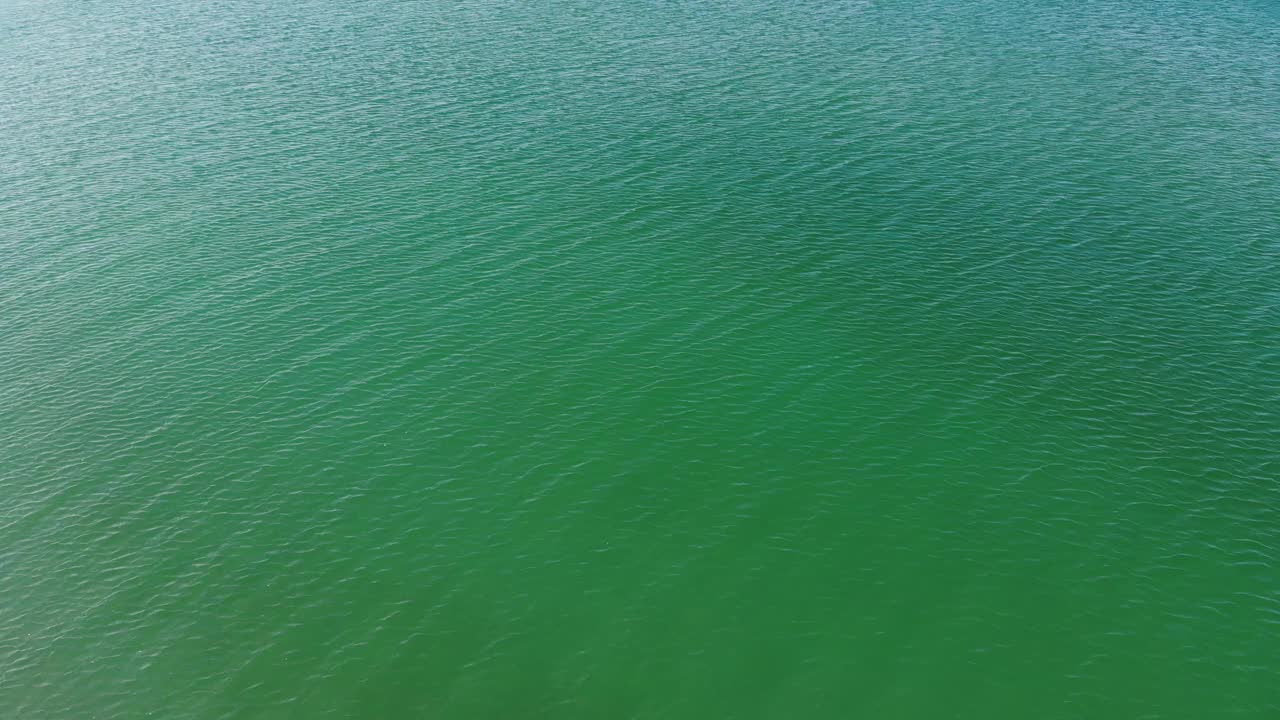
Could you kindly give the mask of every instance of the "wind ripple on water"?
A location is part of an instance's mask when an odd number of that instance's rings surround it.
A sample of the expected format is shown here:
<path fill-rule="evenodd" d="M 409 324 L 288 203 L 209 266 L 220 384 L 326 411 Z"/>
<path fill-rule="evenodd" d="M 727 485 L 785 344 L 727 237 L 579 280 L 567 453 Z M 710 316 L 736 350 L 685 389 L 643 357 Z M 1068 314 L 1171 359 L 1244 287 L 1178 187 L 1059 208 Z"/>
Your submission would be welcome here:
<path fill-rule="evenodd" d="M 313 0 L 276 6 L 19 3 L 0 10 L 0 182 L 0 452 L 0 705 L 23 717 L 595 717 L 994 716 L 1263 717 L 1278 710 L 1273 634 L 1280 613 L 1276 569 L 1280 404 L 1276 185 L 1280 26 L 1261 4 L 1097 3 L 1086 8 L 975 1 L 920 6 L 759 0 L 731 5 L 465 2 L 448 5 Z"/>

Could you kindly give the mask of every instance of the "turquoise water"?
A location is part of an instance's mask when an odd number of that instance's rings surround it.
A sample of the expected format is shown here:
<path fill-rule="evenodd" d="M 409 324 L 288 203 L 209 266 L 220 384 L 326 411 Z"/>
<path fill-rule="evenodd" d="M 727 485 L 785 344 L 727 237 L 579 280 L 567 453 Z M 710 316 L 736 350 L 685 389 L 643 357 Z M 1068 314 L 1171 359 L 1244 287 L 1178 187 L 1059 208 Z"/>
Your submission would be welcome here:
<path fill-rule="evenodd" d="M 1274 2 L 742 0 L 735 2 L 285 0 L 277 3 L 8 0 L 0 19 L 0 716 L 29 719 L 530 718 L 1271 718 L 1280 716 L 1280 10 Z"/>

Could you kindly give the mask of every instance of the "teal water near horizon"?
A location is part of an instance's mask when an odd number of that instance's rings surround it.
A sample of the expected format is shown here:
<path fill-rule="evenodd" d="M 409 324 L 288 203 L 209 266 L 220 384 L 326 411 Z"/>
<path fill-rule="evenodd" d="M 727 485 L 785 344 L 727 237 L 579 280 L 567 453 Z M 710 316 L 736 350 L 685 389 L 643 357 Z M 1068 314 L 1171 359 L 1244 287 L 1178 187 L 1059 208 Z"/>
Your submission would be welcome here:
<path fill-rule="evenodd" d="M 1263 1 L 738 0 L 734 2 L 284 0 L 276 3 L 6 0 L 0 21 L 0 716 L 27 720 L 508 718 L 1249 719 L 1280 718 L 1280 5 Z"/>

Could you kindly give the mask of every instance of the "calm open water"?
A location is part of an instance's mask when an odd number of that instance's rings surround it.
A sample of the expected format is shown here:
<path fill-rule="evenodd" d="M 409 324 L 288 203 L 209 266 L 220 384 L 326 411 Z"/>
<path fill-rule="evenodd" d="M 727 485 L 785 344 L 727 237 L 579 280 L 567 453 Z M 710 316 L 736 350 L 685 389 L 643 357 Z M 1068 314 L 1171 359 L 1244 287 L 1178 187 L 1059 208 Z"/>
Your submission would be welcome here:
<path fill-rule="evenodd" d="M 0 22 L 0 716 L 25 720 L 520 718 L 1207 719 L 1280 717 L 1280 5 L 1266 0 L 1017 0 L 455 1 L 5 0 Z"/>

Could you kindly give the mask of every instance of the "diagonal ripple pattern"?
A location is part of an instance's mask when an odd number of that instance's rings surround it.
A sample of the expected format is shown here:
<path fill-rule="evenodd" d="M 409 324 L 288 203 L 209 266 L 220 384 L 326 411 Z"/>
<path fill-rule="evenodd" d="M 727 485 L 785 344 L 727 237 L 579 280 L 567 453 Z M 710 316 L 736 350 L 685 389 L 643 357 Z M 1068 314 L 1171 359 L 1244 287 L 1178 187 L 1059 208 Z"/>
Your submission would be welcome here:
<path fill-rule="evenodd" d="M 734 2 L 583 0 L 289 0 L 277 3 L 8 0 L 0 11 L 0 716 L 38 720 L 895 718 L 899 719 L 1280 718 L 1280 11 L 1262 1 L 741 0 Z"/>

